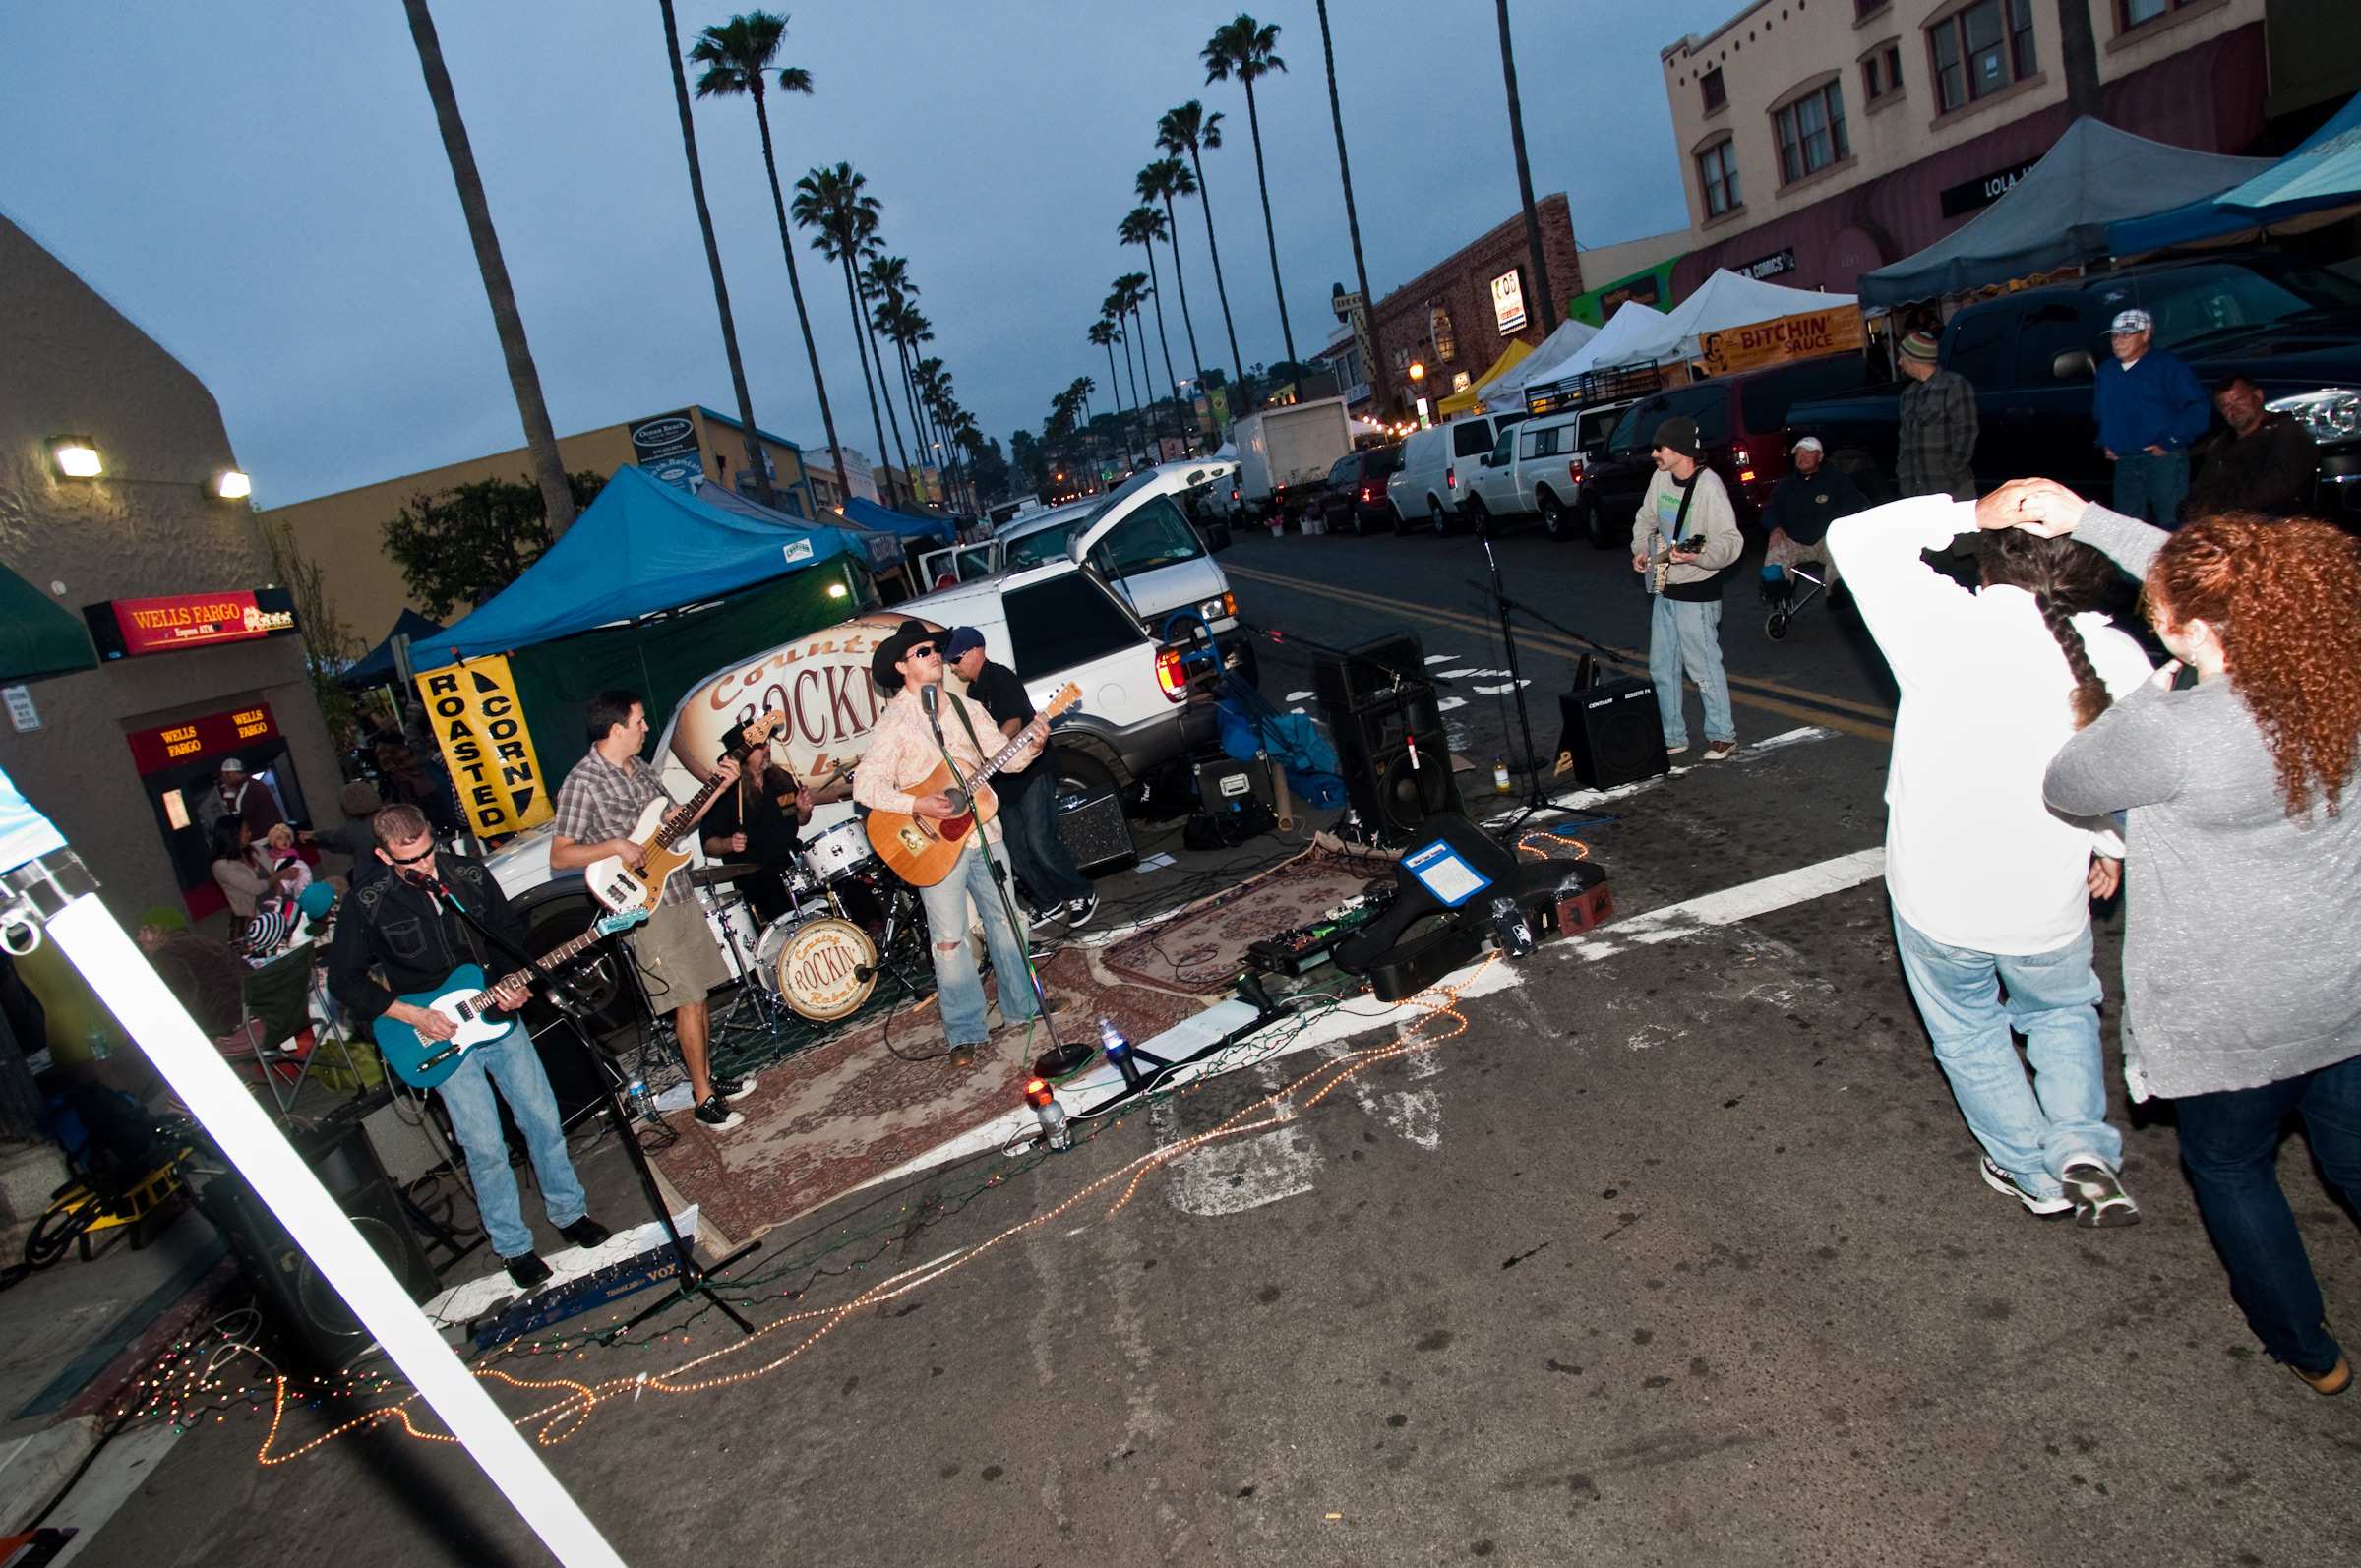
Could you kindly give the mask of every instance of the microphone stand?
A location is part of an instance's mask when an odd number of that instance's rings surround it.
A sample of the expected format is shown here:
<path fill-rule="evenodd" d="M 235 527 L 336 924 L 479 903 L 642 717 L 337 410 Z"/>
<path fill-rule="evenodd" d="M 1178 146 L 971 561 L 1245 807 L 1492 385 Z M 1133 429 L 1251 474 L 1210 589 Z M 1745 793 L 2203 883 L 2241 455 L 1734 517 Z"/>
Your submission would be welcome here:
<path fill-rule="evenodd" d="M 760 1241 L 752 1241 L 708 1268 L 696 1262 L 690 1243 L 680 1234 L 616 1089 L 613 1074 L 606 1072 L 592 1045 L 572 1012 L 560 1005 L 557 1010 L 565 1029 L 588 1062 L 601 1093 L 607 1113 L 633 1166 L 645 1200 L 661 1226 L 675 1260 L 674 1290 L 610 1333 L 619 1336 L 680 1301 L 696 1297 L 716 1308 L 749 1336 L 756 1332 L 752 1323 L 714 1290 L 710 1280 L 760 1247 Z M 476 917 L 439 879 L 408 876 L 403 877 L 447 901 L 466 925 L 507 960 L 537 977 L 545 975 L 539 965 Z"/>

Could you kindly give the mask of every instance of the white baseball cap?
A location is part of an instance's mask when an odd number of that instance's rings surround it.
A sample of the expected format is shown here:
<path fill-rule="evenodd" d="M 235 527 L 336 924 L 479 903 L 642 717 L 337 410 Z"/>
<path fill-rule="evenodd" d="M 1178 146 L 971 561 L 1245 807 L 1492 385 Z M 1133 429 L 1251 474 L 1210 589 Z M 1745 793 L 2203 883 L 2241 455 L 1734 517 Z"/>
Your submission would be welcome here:
<path fill-rule="evenodd" d="M 2120 335 L 2152 331 L 2152 317 L 2144 309 L 2132 308 L 2120 312 L 2113 319 L 2108 335 Z"/>
<path fill-rule="evenodd" d="M 1824 452 L 1825 449 L 1819 438 L 1807 435 L 1796 442 L 1790 451 L 1798 452 L 1807 450 Z"/>

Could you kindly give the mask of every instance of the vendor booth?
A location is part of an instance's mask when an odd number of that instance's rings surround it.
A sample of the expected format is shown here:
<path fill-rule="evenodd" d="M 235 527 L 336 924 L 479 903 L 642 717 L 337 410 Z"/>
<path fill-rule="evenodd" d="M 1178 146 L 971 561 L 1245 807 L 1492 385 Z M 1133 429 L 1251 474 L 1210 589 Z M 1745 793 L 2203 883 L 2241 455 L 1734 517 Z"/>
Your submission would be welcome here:
<path fill-rule="evenodd" d="M 1470 412 L 1488 399 L 1488 388 L 1535 353 L 1535 347 L 1521 339 L 1511 339 L 1494 362 L 1466 388 L 1442 398 L 1436 405 L 1437 416 L 1447 419 Z"/>
<path fill-rule="evenodd" d="M 2317 132 L 2283 157 L 2253 176 L 2217 194 L 2110 224 L 2108 242 L 2113 253 L 2122 257 L 2186 245 L 2241 243 L 2339 220 L 2361 209 L 2361 95 L 2356 95 Z"/>

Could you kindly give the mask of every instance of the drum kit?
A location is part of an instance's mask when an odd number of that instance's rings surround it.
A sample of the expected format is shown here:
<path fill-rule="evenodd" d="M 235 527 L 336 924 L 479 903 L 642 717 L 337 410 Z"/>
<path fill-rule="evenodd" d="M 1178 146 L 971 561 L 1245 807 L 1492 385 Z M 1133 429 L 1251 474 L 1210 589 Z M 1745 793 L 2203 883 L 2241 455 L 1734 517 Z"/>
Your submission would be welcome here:
<path fill-rule="evenodd" d="M 770 1030 L 783 1008 L 811 1022 L 829 1023 L 848 1017 L 869 1000 L 880 972 L 880 952 L 892 964 L 917 924 L 916 896 L 877 859 L 859 819 L 849 819 L 812 837 L 793 866 L 767 873 L 756 863 L 712 863 L 690 874 L 709 922 L 740 978 L 752 978 L 731 1013 L 749 1008 L 753 1017 L 719 1019 L 720 1027 Z M 743 887 L 750 879 L 773 875 L 788 904 L 787 912 L 760 926 Z"/>

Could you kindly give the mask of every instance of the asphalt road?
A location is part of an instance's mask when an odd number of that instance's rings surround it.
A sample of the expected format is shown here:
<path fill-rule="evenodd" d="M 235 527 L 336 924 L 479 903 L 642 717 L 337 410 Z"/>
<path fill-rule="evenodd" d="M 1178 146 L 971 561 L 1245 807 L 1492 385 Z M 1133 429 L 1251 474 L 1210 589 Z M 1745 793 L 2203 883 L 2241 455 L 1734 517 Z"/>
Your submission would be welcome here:
<path fill-rule="evenodd" d="M 1395 1037 L 1376 1033 L 1233 1074 L 1046 1161 L 985 1156 L 770 1236 L 762 1270 L 806 1258 L 755 1310 L 773 1329 L 708 1372 L 769 1371 L 694 1394 L 609 1401 L 548 1458 L 630 1561 L 934 1565 L 1197 1563 L 2344 1564 L 2361 1548 L 2361 1400 L 2321 1401 L 2260 1354 L 2233 1307 L 2179 1173 L 2168 1119 L 2133 1117 L 2126 1176 L 2146 1223 L 2100 1234 L 2033 1220 L 1987 1187 L 1897 972 L 1881 884 L 1859 869 L 1881 839 L 1886 690 L 1873 658 L 1816 605 L 1787 643 L 1770 645 L 1733 596 L 1724 641 L 1742 690 L 1741 740 L 1818 730 L 1592 806 L 1578 831 L 1610 873 L 1627 935 L 1492 968 L 1424 1049 L 1293 1088 L 1245 1133 L 1182 1152 L 1125 1192 L 1124 1166 Z M 460 1454 L 397 1437 L 355 1437 L 268 1472 L 252 1461 L 262 1423 L 240 1419 L 184 1439 L 83 1561 L 198 1564 L 544 1560 Z M 1457 585 L 1484 560 L 1472 540 L 1249 537 L 1225 556 L 1251 621 L 1328 642 L 1415 623 L 1451 669 L 1499 669 L 1478 595 Z M 1513 537 L 1498 552 L 1512 593 L 1605 644 L 1640 647 L 1645 610 L 1612 555 Z M 2361 1317 L 2361 1245 L 2294 1144 L 2283 1164 L 2333 1311 Z M 730 1342 L 708 1317 L 683 1343 L 598 1351 L 544 1374 L 604 1378 L 670 1366 Z M 1484 763 L 1505 742 L 1499 702 L 1457 676 L 1459 749 Z M 1554 696 L 1572 644 L 1525 650 L 1533 694 Z M 1298 649 L 1265 655 L 1272 695 L 1308 685 Z M 820 1322 L 782 1318 L 862 1303 L 787 1360 Z M 1632 920 L 1662 910 L 1662 942 L 1632 943 Z M 589 1161 L 593 1187 L 615 1180 L 611 1149 Z M 1832 893 L 1792 885 L 1833 862 Z M 2109 986 L 2118 932 L 2101 925 Z"/>

